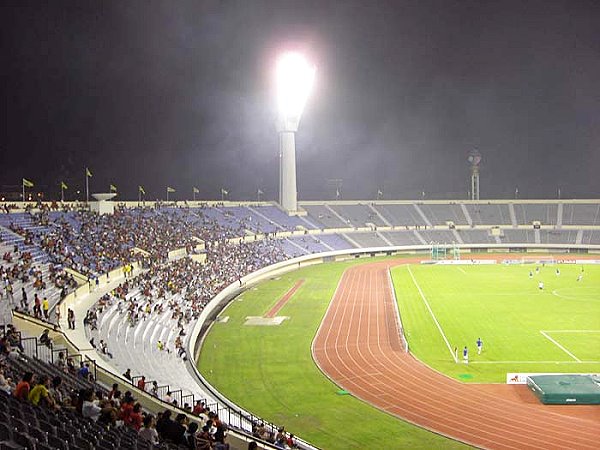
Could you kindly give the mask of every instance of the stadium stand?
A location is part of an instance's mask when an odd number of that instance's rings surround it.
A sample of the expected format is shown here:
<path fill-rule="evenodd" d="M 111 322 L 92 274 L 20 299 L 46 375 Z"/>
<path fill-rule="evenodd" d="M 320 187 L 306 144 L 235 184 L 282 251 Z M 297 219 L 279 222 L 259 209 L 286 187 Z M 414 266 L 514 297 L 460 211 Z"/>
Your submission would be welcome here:
<path fill-rule="evenodd" d="M 519 203 L 514 205 L 514 209 L 517 223 L 520 225 L 531 225 L 534 221 L 538 221 L 542 224 L 547 225 L 553 225 L 557 224 L 558 212 L 558 204 L 549 204 Z"/>
<path fill-rule="evenodd" d="M 319 228 L 341 228 L 349 226 L 349 219 L 338 215 L 337 213 L 326 205 L 318 205 L 306 204 L 304 207 L 313 223 L 317 224 Z"/>
<path fill-rule="evenodd" d="M 341 217 L 345 219 L 352 227 L 363 227 L 372 224 L 376 226 L 385 226 L 386 224 L 381 216 L 374 210 L 367 205 L 361 204 L 350 205 L 344 204 L 339 205 L 331 205 L 331 209 L 337 213 Z"/>
<path fill-rule="evenodd" d="M 470 203 L 465 205 L 467 210 L 475 225 L 486 225 L 511 224 L 509 208 L 507 204 L 488 204 L 482 203 L 472 204 Z"/>
<path fill-rule="evenodd" d="M 468 225 L 466 217 L 462 209 L 459 204 L 448 203 L 446 204 L 428 204 L 421 204 L 420 207 L 423 212 L 429 219 L 433 225 L 445 225 L 449 222 L 452 222 L 457 225 Z"/>
<path fill-rule="evenodd" d="M 346 235 L 346 239 L 351 239 L 353 243 L 357 244 L 356 247 L 364 248 L 373 247 L 385 247 L 390 245 L 389 241 L 386 241 L 384 237 L 380 233 L 372 232 L 357 232 L 350 235 Z"/>
<path fill-rule="evenodd" d="M 407 204 L 385 203 L 375 205 L 375 208 L 383 218 L 393 226 L 424 226 L 428 224 L 423 217 L 418 212 L 416 208 L 416 204 L 406 203 Z"/>
<path fill-rule="evenodd" d="M 572 204 L 565 204 L 563 207 L 563 214 L 562 223 L 566 225 L 600 225 L 600 204 L 588 204 L 574 203 Z"/>

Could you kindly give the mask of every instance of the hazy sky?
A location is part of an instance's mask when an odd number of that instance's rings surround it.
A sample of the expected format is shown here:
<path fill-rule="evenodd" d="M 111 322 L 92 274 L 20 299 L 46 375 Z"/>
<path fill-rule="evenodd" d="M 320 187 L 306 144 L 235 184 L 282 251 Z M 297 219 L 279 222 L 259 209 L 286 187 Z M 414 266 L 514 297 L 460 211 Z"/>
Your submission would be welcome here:
<path fill-rule="evenodd" d="M 317 67 L 315 86 L 296 137 L 299 199 L 330 199 L 336 194 L 330 179 L 343 179 L 342 195 L 348 199 L 372 199 L 381 188 L 387 198 L 416 198 L 424 190 L 429 198 L 467 197 L 469 177 L 468 152 L 475 147 L 482 153 L 481 198 L 513 197 L 516 186 L 523 198 L 553 198 L 560 186 L 563 197 L 600 197 L 600 1 L 587 1 L 373 1 L 130 1 L 3 1 L 0 7 L 0 22 L 3 123 L 0 135 L 0 183 L 2 190 L 19 189 L 21 177 L 28 178 L 54 196 L 62 179 L 70 186 L 69 195 L 83 186 L 85 165 L 92 169 L 91 190 L 106 191 L 110 182 L 118 186 L 122 198 L 137 198 L 137 184 L 143 184 L 150 198 L 164 197 L 165 185 L 177 188 L 176 198 L 191 198 L 192 185 L 199 187 L 203 199 L 219 199 L 221 186 L 229 190 L 233 199 L 254 199 L 259 187 L 268 199 L 277 199 L 278 159 L 273 73 L 276 55 L 285 48 L 305 51 Z"/>

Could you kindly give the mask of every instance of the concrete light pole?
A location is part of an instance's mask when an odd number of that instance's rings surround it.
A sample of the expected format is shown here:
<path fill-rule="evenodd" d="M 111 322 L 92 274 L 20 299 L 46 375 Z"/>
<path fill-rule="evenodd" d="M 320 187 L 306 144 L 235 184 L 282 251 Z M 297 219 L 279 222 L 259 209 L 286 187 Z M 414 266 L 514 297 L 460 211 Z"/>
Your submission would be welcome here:
<path fill-rule="evenodd" d="M 303 56 L 297 53 L 290 52 L 282 55 L 278 60 L 277 67 L 278 122 L 280 167 L 279 200 L 281 207 L 289 213 L 297 211 L 296 159 L 295 154 L 295 136 L 304 107 L 314 80 L 315 68 L 309 64 Z"/>

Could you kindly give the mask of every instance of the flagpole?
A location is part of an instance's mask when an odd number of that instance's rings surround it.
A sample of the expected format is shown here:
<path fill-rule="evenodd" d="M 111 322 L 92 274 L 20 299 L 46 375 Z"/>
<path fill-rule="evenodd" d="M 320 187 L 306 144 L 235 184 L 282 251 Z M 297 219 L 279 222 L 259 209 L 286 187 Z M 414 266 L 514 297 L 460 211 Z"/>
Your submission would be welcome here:
<path fill-rule="evenodd" d="M 138 202 L 140 205 L 141 201 L 141 191 L 138 186 Z"/>
<path fill-rule="evenodd" d="M 193 200 L 195 203 L 196 199 L 196 192 L 194 188 L 193 190 Z"/>
<path fill-rule="evenodd" d="M 25 209 L 25 184 L 23 180 L 22 181 L 22 196 L 23 206 Z"/>
<path fill-rule="evenodd" d="M 260 199 L 261 192 L 259 188 L 257 191 L 257 202 L 258 202 L 262 201 Z"/>
<path fill-rule="evenodd" d="M 221 199 L 223 203 L 224 201 L 224 192 L 222 188 L 221 190 Z"/>
<path fill-rule="evenodd" d="M 89 203 L 89 181 L 88 170 L 86 167 L 85 179 L 86 177 L 86 203 Z"/>
<path fill-rule="evenodd" d="M 167 186 L 166 191 L 166 201 L 168 204 L 169 198 L 169 189 Z"/>
<path fill-rule="evenodd" d="M 64 203 L 64 188 L 61 182 L 61 203 Z"/>

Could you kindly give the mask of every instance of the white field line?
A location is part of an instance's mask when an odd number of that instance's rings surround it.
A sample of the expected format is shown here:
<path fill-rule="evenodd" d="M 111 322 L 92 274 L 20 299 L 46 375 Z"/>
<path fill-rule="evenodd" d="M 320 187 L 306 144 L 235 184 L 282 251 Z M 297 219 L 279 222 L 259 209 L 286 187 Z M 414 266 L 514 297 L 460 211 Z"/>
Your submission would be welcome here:
<path fill-rule="evenodd" d="M 540 329 L 540 333 L 549 340 L 574 359 L 578 362 L 582 361 L 579 359 L 559 343 L 551 337 L 545 332 L 541 330 Z"/>
<path fill-rule="evenodd" d="M 476 361 L 469 361 L 469 365 L 474 364 L 574 364 L 574 361 L 480 361 L 474 360 Z M 596 364 L 600 363 L 600 361 L 579 361 L 579 363 L 584 364 Z"/>
<path fill-rule="evenodd" d="M 466 275 L 468 275 L 468 274 L 464 269 L 457 265 L 455 265 L 455 268 L 461 272 Z"/>
<path fill-rule="evenodd" d="M 430 307 L 430 306 L 420 287 L 415 278 L 410 268 L 410 265 L 407 264 L 406 266 L 415 286 L 416 286 L 420 295 L 425 304 L 435 323 L 444 341 L 445 342 L 454 362 L 458 362 L 456 356 L 445 335 L 438 321 Z"/>
<path fill-rule="evenodd" d="M 600 333 L 600 330 L 543 330 L 544 332 L 549 333 Z"/>

